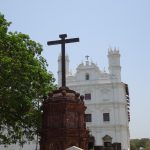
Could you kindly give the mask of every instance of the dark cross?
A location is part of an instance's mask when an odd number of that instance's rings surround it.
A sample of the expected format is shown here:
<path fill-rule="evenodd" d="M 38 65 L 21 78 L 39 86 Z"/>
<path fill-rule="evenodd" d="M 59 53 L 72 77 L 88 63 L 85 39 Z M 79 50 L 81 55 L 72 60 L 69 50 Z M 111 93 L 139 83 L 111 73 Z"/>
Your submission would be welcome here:
<path fill-rule="evenodd" d="M 91 56 L 86 55 L 85 57 L 87 60 L 88 62 L 88 58 Z"/>
<path fill-rule="evenodd" d="M 62 87 L 66 87 L 66 76 L 65 61 L 65 44 L 68 43 L 79 42 L 79 38 L 65 39 L 67 36 L 67 34 L 61 34 L 60 33 L 59 38 L 61 38 L 61 40 L 52 41 L 48 41 L 47 44 L 48 45 L 54 45 L 61 44 L 61 56 L 62 56 L 61 58 L 62 62 L 61 60 L 62 68 Z"/>

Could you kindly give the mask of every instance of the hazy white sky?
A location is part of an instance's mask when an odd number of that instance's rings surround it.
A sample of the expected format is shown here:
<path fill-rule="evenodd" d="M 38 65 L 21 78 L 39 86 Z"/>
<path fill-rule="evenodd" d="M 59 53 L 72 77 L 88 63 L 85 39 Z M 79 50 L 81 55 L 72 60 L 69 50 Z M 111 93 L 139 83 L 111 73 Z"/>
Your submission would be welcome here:
<path fill-rule="evenodd" d="M 66 33 L 68 34 L 68 38 L 72 38 L 79 37 L 81 42 L 73 44 L 68 44 L 66 48 L 70 59 L 70 69 L 74 71 L 76 67 L 81 61 L 85 60 L 85 55 L 89 55 L 92 60 L 98 64 L 101 70 L 105 67 L 108 71 L 107 56 L 108 47 L 116 47 L 120 49 L 121 56 L 122 76 L 122 81 L 128 83 L 130 92 L 131 106 L 131 119 L 130 126 L 131 138 L 141 138 L 145 137 L 150 138 L 150 89 L 150 15 L 150 0 L 73 0 L 8 0 L 0 0 L 0 12 L 4 14 L 8 21 L 12 22 L 10 29 L 12 31 L 16 31 L 29 34 L 32 39 L 42 44 L 44 49 L 43 55 L 47 60 L 49 65 L 48 70 L 52 71 L 57 79 L 57 58 L 60 52 L 60 46 L 55 46 L 51 47 L 46 45 L 47 41 L 59 39 L 59 34 Z"/>

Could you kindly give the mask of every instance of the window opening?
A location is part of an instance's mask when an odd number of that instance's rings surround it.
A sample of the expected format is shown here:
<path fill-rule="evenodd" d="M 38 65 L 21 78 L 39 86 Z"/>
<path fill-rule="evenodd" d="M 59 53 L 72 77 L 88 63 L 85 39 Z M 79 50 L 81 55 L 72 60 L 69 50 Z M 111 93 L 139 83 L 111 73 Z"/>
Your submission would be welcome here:
<path fill-rule="evenodd" d="M 85 96 L 85 100 L 91 100 L 91 93 L 86 93 Z"/>
<path fill-rule="evenodd" d="M 92 115 L 90 114 L 85 114 L 85 122 L 92 122 Z"/>
<path fill-rule="evenodd" d="M 90 77 L 88 73 L 86 73 L 85 78 L 87 80 L 89 80 Z"/>
<path fill-rule="evenodd" d="M 103 121 L 110 121 L 110 114 L 108 113 L 103 113 Z"/>

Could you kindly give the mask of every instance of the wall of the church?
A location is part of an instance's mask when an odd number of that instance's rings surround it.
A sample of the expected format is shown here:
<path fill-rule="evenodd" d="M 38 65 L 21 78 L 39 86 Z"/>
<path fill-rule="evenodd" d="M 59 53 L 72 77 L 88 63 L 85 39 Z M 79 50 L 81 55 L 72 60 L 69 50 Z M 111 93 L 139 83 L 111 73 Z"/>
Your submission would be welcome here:
<path fill-rule="evenodd" d="M 87 85 L 81 87 L 82 89 L 78 88 L 80 89 L 75 88 L 82 96 L 86 93 L 91 93 L 91 100 L 86 100 L 85 103 L 87 107 L 86 114 L 91 114 L 92 116 L 92 122 L 87 122 L 87 126 L 90 130 L 92 134 L 95 138 L 95 145 L 103 145 L 103 141 L 102 139 L 105 135 L 109 135 L 113 138 L 112 141 L 113 143 L 118 142 L 122 143 L 122 147 L 126 149 L 129 145 L 129 132 L 128 123 L 127 110 L 126 106 L 125 97 L 123 90 L 123 88 L 119 88 L 114 90 L 110 88 L 110 90 L 106 85 L 103 89 L 103 85 L 92 87 L 87 88 Z M 110 121 L 108 122 L 104 122 L 103 119 L 103 113 L 110 113 Z M 73 86 L 68 86 L 72 89 L 73 89 Z"/>

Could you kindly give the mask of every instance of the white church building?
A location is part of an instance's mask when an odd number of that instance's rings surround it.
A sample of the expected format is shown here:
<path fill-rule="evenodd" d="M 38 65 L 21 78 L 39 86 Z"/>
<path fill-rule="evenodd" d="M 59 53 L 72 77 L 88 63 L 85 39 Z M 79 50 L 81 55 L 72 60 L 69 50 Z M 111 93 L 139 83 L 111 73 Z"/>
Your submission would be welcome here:
<path fill-rule="evenodd" d="M 69 88 L 78 92 L 85 97 L 84 100 L 85 104 L 87 107 L 85 116 L 87 128 L 89 128 L 90 133 L 94 140 L 94 146 L 103 146 L 109 144 L 116 143 L 120 143 L 122 150 L 128 150 L 130 147 L 130 142 L 129 123 L 130 119 L 129 108 L 129 98 L 128 85 L 121 81 L 121 76 L 120 55 L 119 50 L 113 49 L 115 50 L 109 49 L 108 52 L 108 60 L 109 66 L 108 68 L 109 72 L 103 71 L 94 63 L 89 61 L 87 56 L 87 60 L 83 63 L 79 64 L 74 75 L 69 74 L 69 58 L 70 57 L 66 56 L 66 74 L 67 78 L 66 83 Z M 61 84 L 61 56 L 59 56 L 58 61 L 58 86 L 62 85 Z"/>

